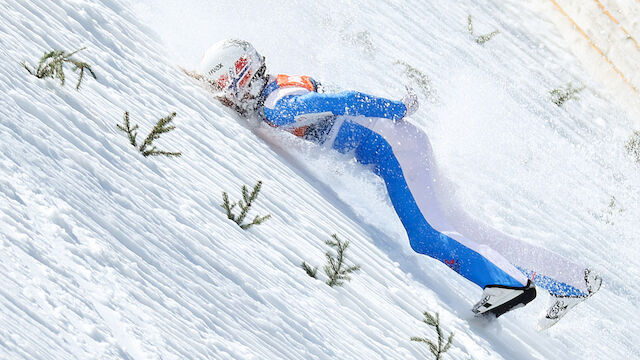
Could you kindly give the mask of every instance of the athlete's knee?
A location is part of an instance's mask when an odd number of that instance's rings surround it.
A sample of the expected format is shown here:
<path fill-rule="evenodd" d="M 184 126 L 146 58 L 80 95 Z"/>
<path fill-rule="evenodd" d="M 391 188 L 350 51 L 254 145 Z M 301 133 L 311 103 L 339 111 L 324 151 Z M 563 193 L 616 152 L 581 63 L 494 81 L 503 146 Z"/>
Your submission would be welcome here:
<path fill-rule="evenodd" d="M 424 254 L 425 254 L 425 248 L 422 242 L 420 241 L 415 240 L 410 237 L 409 238 L 409 243 L 413 251 L 417 253 Z"/>
<path fill-rule="evenodd" d="M 418 232 L 420 234 L 409 233 L 409 242 L 412 249 L 415 252 L 439 259 L 443 252 L 442 245 L 441 236 L 445 236 L 433 229 L 429 229 Z"/>

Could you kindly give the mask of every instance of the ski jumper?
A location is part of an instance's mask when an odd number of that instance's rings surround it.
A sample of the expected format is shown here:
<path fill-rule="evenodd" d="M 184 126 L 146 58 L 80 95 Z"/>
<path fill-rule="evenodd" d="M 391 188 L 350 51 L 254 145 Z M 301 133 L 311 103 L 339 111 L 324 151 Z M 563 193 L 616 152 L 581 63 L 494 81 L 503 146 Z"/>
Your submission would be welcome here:
<path fill-rule="evenodd" d="M 287 130 L 300 137 L 329 146 L 342 153 L 352 152 L 359 163 L 373 165 L 373 171 L 383 179 L 392 203 L 408 235 L 412 250 L 439 260 L 464 277 L 483 288 L 488 285 L 519 287 L 525 286 L 535 270 L 534 283 L 556 295 L 587 296 L 583 268 L 549 251 L 524 243 L 476 222 L 461 211 L 457 215 L 460 219 L 452 222 L 446 217 L 437 196 L 440 179 L 429 140 L 424 132 L 403 119 L 407 108 L 403 103 L 352 91 L 331 94 L 317 93 L 317 83 L 308 76 L 271 76 L 262 94 L 264 120 L 272 126 Z"/>

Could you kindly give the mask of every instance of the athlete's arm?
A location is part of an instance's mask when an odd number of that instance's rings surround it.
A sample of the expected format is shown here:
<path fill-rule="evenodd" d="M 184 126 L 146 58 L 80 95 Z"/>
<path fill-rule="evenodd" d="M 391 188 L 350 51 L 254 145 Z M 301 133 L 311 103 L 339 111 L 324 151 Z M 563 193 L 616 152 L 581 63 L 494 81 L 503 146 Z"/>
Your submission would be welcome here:
<path fill-rule="evenodd" d="M 286 125 L 294 123 L 297 117 L 316 114 L 333 115 L 358 116 L 382 118 L 390 119 L 395 121 L 400 119 L 405 115 L 407 108 L 402 102 L 385 99 L 354 91 L 348 91 L 335 94 L 327 94 L 312 92 L 302 95 L 296 95 L 286 96 L 279 100 L 273 109 L 265 109 L 269 122 L 276 126 Z"/>

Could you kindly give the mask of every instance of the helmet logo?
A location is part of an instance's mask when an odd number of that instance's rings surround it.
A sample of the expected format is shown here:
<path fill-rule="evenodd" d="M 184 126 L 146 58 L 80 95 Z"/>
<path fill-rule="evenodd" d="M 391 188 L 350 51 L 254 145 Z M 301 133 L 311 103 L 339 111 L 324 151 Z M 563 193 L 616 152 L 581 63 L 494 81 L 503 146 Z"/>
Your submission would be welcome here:
<path fill-rule="evenodd" d="M 221 63 L 219 63 L 211 69 L 208 73 L 210 75 L 212 75 L 221 68 L 223 67 L 223 64 Z"/>
<path fill-rule="evenodd" d="M 218 86 L 222 89 L 226 89 L 229 83 L 229 77 L 227 74 L 223 74 L 218 80 L 217 82 Z"/>
<path fill-rule="evenodd" d="M 238 96 L 238 87 L 244 87 L 248 81 L 251 77 L 251 71 L 248 58 L 246 56 L 242 56 L 234 63 L 234 67 L 231 69 L 229 69 L 229 73 L 223 75 L 219 78 L 218 83 L 222 89 L 230 90 L 236 96 Z"/>
<path fill-rule="evenodd" d="M 215 85 L 220 91 L 224 91 L 227 95 L 239 98 L 242 97 L 255 72 L 255 69 L 252 68 L 253 60 L 249 55 L 243 55 L 232 63 L 231 67 L 226 68 L 224 62 L 216 64 L 208 73 L 210 75 L 215 78 L 215 73 L 222 69 L 223 69 L 223 73 L 215 79 Z"/>
<path fill-rule="evenodd" d="M 235 68 L 236 74 L 238 74 L 239 75 L 242 71 L 248 64 L 248 60 L 247 58 L 243 56 L 235 62 Z"/>

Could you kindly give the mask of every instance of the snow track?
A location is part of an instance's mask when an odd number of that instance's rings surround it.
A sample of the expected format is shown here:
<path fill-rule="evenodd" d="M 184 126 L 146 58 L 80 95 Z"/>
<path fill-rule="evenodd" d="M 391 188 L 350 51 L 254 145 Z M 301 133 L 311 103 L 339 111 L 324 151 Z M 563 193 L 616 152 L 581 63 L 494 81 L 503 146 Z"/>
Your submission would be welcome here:
<path fill-rule="evenodd" d="M 495 359 L 630 358 L 640 352 L 638 229 L 640 170 L 624 152 L 624 144 L 631 132 L 631 121 L 597 92 L 598 84 L 583 74 L 550 25 L 518 1 L 429 5 L 421 1 L 373 3 L 364 9 L 352 2 L 340 2 L 330 9 L 307 2 L 269 4 L 265 2 L 91 1 L 0 0 L 0 325 L 0 359 L 404 359 L 429 357 L 427 346 L 409 341 L 410 336 L 435 336 L 421 321 L 423 311 L 440 312 L 444 330 L 457 333 L 448 356 L 453 359 Z M 352 87 L 384 96 L 399 97 L 405 80 L 395 60 L 403 60 L 428 74 L 437 92 L 414 118 L 431 135 L 438 159 L 459 189 L 452 202 L 459 202 L 484 222 L 595 266 L 605 277 L 604 289 L 547 333 L 535 333 L 535 321 L 546 304 L 545 296 L 491 324 L 473 319 L 469 310 L 481 291 L 437 262 L 413 253 L 378 179 L 345 157 L 241 119 L 219 105 L 179 71 L 178 65 L 193 66 L 208 44 L 230 35 L 252 40 L 276 71 L 306 73 L 339 88 Z M 344 288 L 331 288 L 306 276 L 299 263 L 323 264 L 324 242 L 333 233 L 352 242 L 347 258 L 363 267 Z M 53 49 L 74 50 L 86 46 L 76 57 L 91 64 L 99 79 L 86 78 L 79 92 L 74 89 L 76 75 L 67 68 L 67 84 L 34 78 L 19 63 L 23 61 L 33 67 L 43 52 Z M 181 158 L 142 158 L 116 128 L 126 110 L 144 137 L 158 119 L 176 110 L 176 130 L 162 136 L 159 147 L 184 153 Z M 226 218 L 220 204 L 222 190 L 237 200 L 241 184 L 252 185 L 263 179 L 263 189 L 250 215 L 272 214 L 266 223 L 244 232 Z M 547 100 L 547 91 L 569 80 L 582 82 L 589 88 L 560 110 Z M 471 12 L 478 34 L 499 28 L 502 33 L 481 48 L 466 34 L 466 16 Z M 239 11 L 246 17 L 231 19 Z"/>

